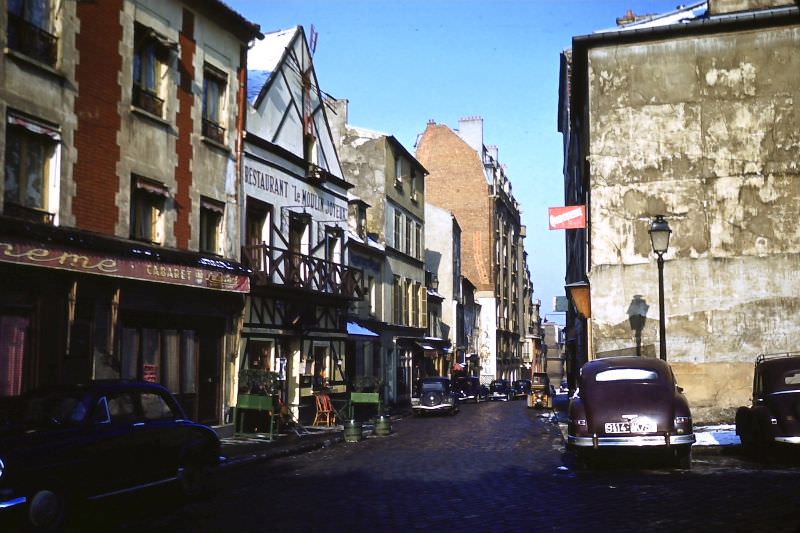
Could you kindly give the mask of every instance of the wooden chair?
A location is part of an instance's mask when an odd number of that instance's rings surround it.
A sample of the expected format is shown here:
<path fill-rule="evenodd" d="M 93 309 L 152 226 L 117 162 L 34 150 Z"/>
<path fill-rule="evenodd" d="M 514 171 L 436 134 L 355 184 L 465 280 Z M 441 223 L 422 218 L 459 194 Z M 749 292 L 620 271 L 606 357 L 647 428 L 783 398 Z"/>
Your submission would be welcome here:
<path fill-rule="evenodd" d="M 336 424 L 336 411 L 333 409 L 330 398 L 327 394 L 321 393 L 316 395 L 316 414 L 312 426 L 332 426 Z"/>

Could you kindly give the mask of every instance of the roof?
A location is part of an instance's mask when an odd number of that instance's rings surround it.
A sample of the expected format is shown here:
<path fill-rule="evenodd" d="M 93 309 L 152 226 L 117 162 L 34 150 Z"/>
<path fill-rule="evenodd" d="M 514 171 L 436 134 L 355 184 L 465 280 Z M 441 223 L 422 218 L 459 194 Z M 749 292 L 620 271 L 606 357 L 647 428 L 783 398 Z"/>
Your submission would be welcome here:
<path fill-rule="evenodd" d="M 185 0 L 190 7 L 199 11 L 206 11 L 215 21 L 221 25 L 227 25 L 233 28 L 232 32 L 239 38 L 245 41 L 262 37 L 261 30 L 259 25 L 248 20 L 221 0 Z"/>
<path fill-rule="evenodd" d="M 581 375 L 586 376 L 596 374 L 607 369 L 620 368 L 651 369 L 663 372 L 665 371 L 670 372 L 671 370 L 667 362 L 660 359 L 634 356 L 617 356 L 613 357 L 606 357 L 590 361 L 583 365 L 581 369 Z"/>
<path fill-rule="evenodd" d="M 673 11 L 661 14 L 647 15 L 641 18 L 637 17 L 637 19 L 632 22 L 611 28 L 597 31 L 594 33 L 604 33 L 620 31 L 626 31 L 647 28 L 659 27 L 689 22 L 696 19 L 706 16 L 708 10 L 707 1 L 695 3 L 687 6 L 679 6 Z"/>
<path fill-rule="evenodd" d="M 253 104 L 263 88 L 277 68 L 292 41 L 300 30 L 299 25 L 289 29 L 281 30 L 265 34 L 262 40 L 256 42 L 252 48 L 248 51 L 247 98 Z"/>

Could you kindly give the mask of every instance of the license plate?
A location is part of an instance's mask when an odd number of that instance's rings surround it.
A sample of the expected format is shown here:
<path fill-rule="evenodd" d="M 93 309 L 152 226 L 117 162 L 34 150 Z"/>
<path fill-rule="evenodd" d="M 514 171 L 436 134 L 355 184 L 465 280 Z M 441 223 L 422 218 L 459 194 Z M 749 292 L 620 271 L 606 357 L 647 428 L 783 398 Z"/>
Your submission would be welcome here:
<path fill-rule="evenodd" d="M 625 422 L 605 423 L 605 433 L 649 433 L 657 431 L 656 424 L 651 421 L 637 421 L 636 420 L 629 422 Z"/>

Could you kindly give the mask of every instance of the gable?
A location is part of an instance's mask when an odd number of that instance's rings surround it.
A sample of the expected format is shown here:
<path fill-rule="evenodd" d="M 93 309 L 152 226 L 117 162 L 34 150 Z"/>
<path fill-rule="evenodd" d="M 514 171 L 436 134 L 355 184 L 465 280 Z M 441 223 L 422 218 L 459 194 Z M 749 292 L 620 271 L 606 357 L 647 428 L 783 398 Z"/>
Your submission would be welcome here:
<path fill-rule="evenodd" d="M 266 35 L 264 40 L 258 43 L 248 52 L 248 81 L 262 86 L 248 88 L 248 106 L 247 131 L 289 152 L 302 160 L 305 156 L 304 147 L 306 133 L 313 135 L 317 144 L 317 165 L 336 177 L 342 179 L 342 172 L 326 115 L 322 96 L 302 26 Z"/>

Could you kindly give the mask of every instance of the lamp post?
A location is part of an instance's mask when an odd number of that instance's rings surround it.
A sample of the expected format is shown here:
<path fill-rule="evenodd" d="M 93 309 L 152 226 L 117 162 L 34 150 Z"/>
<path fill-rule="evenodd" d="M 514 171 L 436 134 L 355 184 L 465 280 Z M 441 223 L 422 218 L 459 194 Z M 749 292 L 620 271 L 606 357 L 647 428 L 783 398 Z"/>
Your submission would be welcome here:
<path fill-rule="evenodd" d="M 659 285 L 659 321 L 660 359 L 666 361 L 665 315 L 664 306 L 663 256 L 668 249 L 671 232 L 669 225 L 662 215 L 658 215 L 651 223 L 649 231 L 653 251 L 657 254 L 658 275 Z"/>

